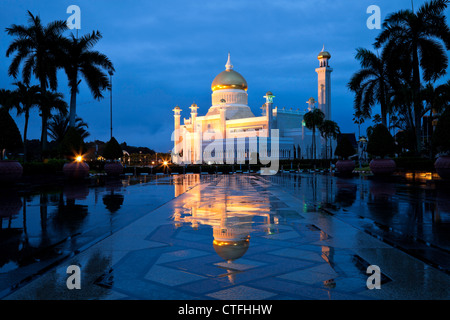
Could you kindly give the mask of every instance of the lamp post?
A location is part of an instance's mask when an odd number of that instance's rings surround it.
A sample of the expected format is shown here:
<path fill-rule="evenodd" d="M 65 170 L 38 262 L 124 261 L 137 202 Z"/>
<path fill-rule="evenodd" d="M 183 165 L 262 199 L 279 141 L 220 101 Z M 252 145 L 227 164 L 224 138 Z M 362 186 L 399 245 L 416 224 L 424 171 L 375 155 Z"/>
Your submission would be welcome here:
<path fill-rule="evenodd" d="M 110 69 L 109 73 L 110 77 L 110 136 L 111 140 L 113 136 L 112 116 L 112 79 L 113 73 Z"/>

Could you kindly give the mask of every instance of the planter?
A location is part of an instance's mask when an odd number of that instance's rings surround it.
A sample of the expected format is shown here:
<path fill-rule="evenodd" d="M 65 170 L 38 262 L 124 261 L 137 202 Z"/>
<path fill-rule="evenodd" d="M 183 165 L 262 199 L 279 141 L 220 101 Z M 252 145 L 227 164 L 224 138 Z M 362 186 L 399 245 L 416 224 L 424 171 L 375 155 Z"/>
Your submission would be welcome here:
<path fill-rule="evenodd" d="M 123 170 L 124 169 L 122 164 L 118 162 L 113 162 L 105 164 L 104 169 L 105 172 L 110 176 L 117 176 L 121 174 L 122 174 Z"/>
<path fill-rule="evenodd" d="M 337 169 L 339 173 L 346 174 L 351 174 L 353 171 L 355 167 L 355 161 L 353 160 L 338 160 L 336 164 L 336 169 Z"/>
<path fill-rule="evenodd" d="M 0 183 L 5 183 L 3 182 L 12 183 L 18 181 L 22 176 L 23 172 L 23 168 L 19 162 L 11 160 L 2 160 L 4 161 L 0 161 Z"/>
<path fill-rule="evenodd" d="M 379 176 L 387 176 L 391 175 L 395 172 L 396 168 L 396 164 L 394 160 L 390 159 L 373 159 L 370 163 L 369 165 L 371 170 L 374 175 Z"/>
<path fill-rule="evenodd" d="M 88 164 L 84 162 L 69 162 L 71 163 L 66 163 L 63 168 L 64 175 L 68 178 L 71 179 L 82 179 L 86 178 L 89 174 L 89 169 L 90 169 Z"/>
<path fill-rule="evenodd" d="M 450 156 L 440 156 L 436 161 L 434 165 L 437 172 L 439 176 L 443 179 L 450 179 Z"/>

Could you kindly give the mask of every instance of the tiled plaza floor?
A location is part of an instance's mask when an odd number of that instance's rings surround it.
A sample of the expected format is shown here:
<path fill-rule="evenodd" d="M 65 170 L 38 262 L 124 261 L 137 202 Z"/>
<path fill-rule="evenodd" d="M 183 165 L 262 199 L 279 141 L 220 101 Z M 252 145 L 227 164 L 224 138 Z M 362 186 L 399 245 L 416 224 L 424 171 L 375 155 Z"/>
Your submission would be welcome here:
<path fill-rule="evenodd" d="M 449 299 L 450 276 L 326 213 L 304 210 L 302 201 L 273 183 L 258 176 L 246 175 L 224 175 L 200 184 L 147 214 L 141 218 L 50 270 L 4 299 L 152 299 L 185 300 L 210 299 L 236 300 L 281 299 Z M 368 290 L 366 269 L 370 264 L 379 266 L 382 273 L 381 289 Z M 69 265 L 79 265 L 81 272 L 81 290 L 69 290 L 65 284 L 69 275 L 65 272 Z"/>

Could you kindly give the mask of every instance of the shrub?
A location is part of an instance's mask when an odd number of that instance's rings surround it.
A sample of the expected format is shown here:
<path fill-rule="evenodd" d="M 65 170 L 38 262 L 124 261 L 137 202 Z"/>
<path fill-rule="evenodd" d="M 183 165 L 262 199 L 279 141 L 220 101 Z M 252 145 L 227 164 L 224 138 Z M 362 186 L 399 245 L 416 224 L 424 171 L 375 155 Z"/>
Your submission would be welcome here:
<path fill-rule="evenodd" d="M 433 151 L 441 153 L 450 153 L 450 110 L 448 107 L 440 117 L 434 132 L 432 139 Z"/>
<path fill-rule="evenodd" d="M 103 157 L 108 160 L 115 160 L 123 157 L 123 153 L 122 149 L 120 145 L 114 137 L 112 137 L 110 141 L 107 142 L 104 148 L 103 153 Z"/>
<path fill-rule="evenodd" d="M 56 159 L 49 159 L 48 161 L 44 162 L 27 162 L 23 163 L 23 165 L 24 175 L 47 174 L 55 174 L 61 172 L 62 172 L 64 164 L 66 163 L 66 160 Z"/>
<path fill-rule="evenodd" d="M 350 141 L 346 136 L 342 136 L 340 140 L 339 140 L 335 150 L 335 155 L 344 159 L 346 159 L 351 156 L 355 154 L 355 149 Z"/>
<path fill-rule="evenodd" d="M 383 158 L 388 155 L 395 153 L 395 143 L 394 139 L 387 128 L 382 124 L 377 124 L 373 129 L 369 137 L 368 136 L 369 141 L 367 147 L 367 152 L 372 155 Z"/>
<path fill-rule="evenodd" d="M 3 151 L 6 150 L 11 152 L 15 152 L 21 149 L 23 146 L 22 138 L 19 130 L 14 120 L 10 115 L 8 111 L 4 108 L 0 108 L 0 159 L 3 159 Z"/>
<path fill-rule="evenodd" d="M 395 159 L 396 165 L 398 169 L 406 171 L 422 171 L 422 172 L 426 171 L 431 172 L 429 171 L 434 171 L 434 161 L 429 159 L 417 157 L 400 157 Z"/>

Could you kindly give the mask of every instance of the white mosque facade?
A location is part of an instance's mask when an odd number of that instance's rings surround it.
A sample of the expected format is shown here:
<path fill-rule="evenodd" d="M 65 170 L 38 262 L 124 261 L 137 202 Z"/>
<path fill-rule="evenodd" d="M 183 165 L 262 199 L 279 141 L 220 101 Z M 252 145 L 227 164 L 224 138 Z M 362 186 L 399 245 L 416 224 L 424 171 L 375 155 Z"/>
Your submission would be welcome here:
<path fill-rule="evenodd" d="M 190 117 L 181 123 L 181 110 L 178 106 L 173 109 L 174 115 L 174 130 L 172 138 L 174 145 L 172 152 L 172 162 L 178 164 L 225 163 L 229 164 L 261 161 L 276 157 L 280 160 L 287 159 L 313 159 L 312 132 L 304 126 L 303 115 L 313 108 L 318 107 L 325 115 L 325 119 L 332 120 L 331 113 L 331 74 L 333 70 L 329 65 L 330 53 L 323 49 L 318 55 L 319 67 L 315 70 L 318 75 L 318 89 L 317 106 L 314 98 L 310 98 L 307 102 L 310 106 L 305 110 L 297 110 L 273 107 L 274 94 L 269 91 L 264 97 L 266 101 L 262 108 L 262 115 L 255 116 L 248 105 L 247 83 L 244 77 L 236 71 L 231 63 L 230 55 L 223 71 L 216 76 L 211 85 L 212 95 L 212 104 L 205 116 L 198 115 L 198 107 L 195 103 L 190 106 Z M 316 131 L 316 158 L 324 158 L 326 154 L 325 144 Z"/>

